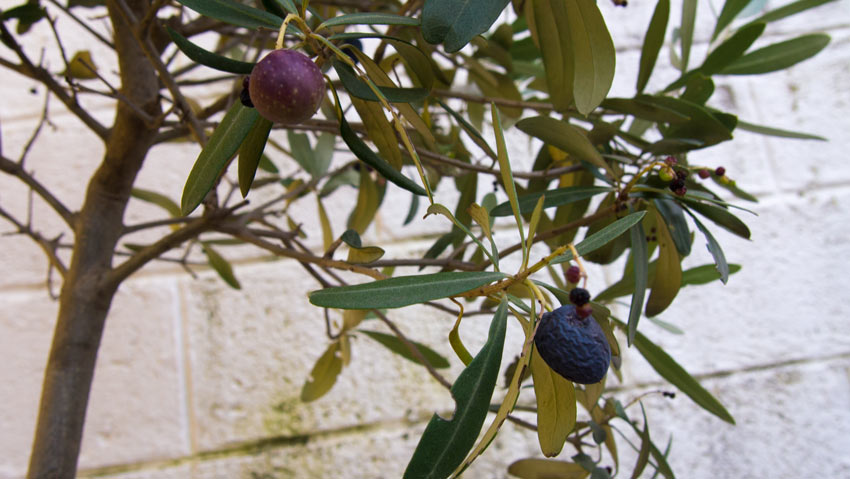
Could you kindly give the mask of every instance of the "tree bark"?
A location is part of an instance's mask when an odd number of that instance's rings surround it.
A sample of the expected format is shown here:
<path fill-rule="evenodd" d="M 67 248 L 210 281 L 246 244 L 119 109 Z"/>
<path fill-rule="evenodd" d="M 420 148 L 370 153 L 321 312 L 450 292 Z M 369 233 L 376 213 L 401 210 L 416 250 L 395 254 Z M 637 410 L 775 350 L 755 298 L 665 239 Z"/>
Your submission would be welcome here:
<path fill-rule="evenodd" d="M 31 479 L 69 479 L 75 477 L 89 395 L 98 351 L 107 315 L 118 285 L 108 280 L 115 248 L 123 228 L 123 218 L 133 184 L 157 132 L 155 127 L 148 125 L 127 105 L 118 102 L 114 124 L 107 139 L 104 159 L 89 183 L 83 205 L 74 225 L 75 241 L 70 266 L 61 291 L 58 316 L 44 379 L 38 418 L 28 474 Z M 108 8 L 114 31 L 114 40 L 122 81 L 121 92 L 133 104 L 152 117 L 161 114 L 158 77 L 132 34 L 133 25 L 128 25 L 115 1 L 108 1 Z M 135 0 L 125 2 L 136 18 L 143 18 L 150 1 Z"/>

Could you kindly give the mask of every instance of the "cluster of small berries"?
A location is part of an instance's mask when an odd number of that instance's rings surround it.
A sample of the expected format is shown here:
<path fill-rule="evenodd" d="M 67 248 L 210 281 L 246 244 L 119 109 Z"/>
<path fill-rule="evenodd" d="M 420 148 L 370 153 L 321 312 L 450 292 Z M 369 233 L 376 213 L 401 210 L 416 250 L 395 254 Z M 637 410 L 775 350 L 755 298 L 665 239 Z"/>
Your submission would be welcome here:
<path fill-rule="evenodd" d="M 677 163 L 676 157 L 668 156 L 665 160 L 665 165 L 661 167 L 658 173 L 660 179 L 665 182 L 669 183 L 668 187 L 674 193 L 679 196 L 683 196 L 687 193 L 686 180 L 691 172 L 686 168 L 673 168 Z M 726 170 L 722 166 L 715 169 L 714 174 L 722 183 L 728 183 L 729 179 L 725 175 Z M 702 179 L 706 179 L 710 177 L 712 173 L 708 168 L 702 168 L 697 171 L 698 176 Z"/>

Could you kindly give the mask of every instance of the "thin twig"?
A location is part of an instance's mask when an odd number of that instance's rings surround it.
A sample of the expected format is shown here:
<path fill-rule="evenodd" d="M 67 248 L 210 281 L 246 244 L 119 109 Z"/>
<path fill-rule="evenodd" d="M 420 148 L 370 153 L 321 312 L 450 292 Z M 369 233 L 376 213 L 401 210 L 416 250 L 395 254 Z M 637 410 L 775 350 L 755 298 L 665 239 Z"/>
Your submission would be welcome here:
<path fill-rule="evenodd" d="M 67 271 L 66 267 L 56 253 L 57 246 L 60 236 L 53 240 L 48 240 L 30 227 L 18 221 L 9 213 L 0 206 L 0 217 L 4 218 L 18 228 L 16 233 L 25 235 L 32 239 L 44 252 L 50 264 L 64 277 Z"/>
<path fill-rule="evenodd" d="M 353 272 L 371 277 L 374 279 L 384 279 L 385 275 L 374 269 L 347 263 L 340 261 L 330 260 L 310 254 L 279 246 L 267 241 L 252 233 L 246 228 L 236 225 L 223 225 L 217 227 L 216 230 L 246 241 L 262 248 L 276 255 L 293 259 L 304 262 L 326 267 Z"/>
<path fill-rule="evenodd" d="M 388 326 L 399 339 L 408 349 L 413 355 L 428 371 L 439 383 L 448 389 L 452 388 L 452 384 L 436 371 L 433 365 L 426 359 L 417 346 L 410 341 L 393 322 L 389 320 L 385 314 L 378 310 L 372 310 L 377 317 Z"/>
<path fill-rule="evenodd" d="M 461 99 L 467 101 L 486 104 L 493 103 L 497 105 L 512 108 L 527 108 L 542 111 L 550 111 L 556 108 L 550 103 L 526 101 L 521 101 L 492 97 L 487 97 L 479 95 L 465 93 L 456 91 L 439 89 L 434 89 L 431 93 L 436 96 Z"/>
<path fill-rule="evenodd" d="M 101 42 L 110 48 L 114 50 L 114 44 L 97 32 L 90 27 L 89 24 L 81 20 L 68 8 L 62 5 L 55 0 L 47 0 L 52 4 L 61 10 L 72 19 L 79 25 L 90 33 Z"/>
<path fill-rule="evenodd" d="M 39 121 L 33 133 L 25 145 L 18 161 L 18 163 L 23 169 L 27 155 L 34 144 L 42 129 L 44 124 L 49 122 L 48 118 L 49 106 L 49 98 L 50 100 L 49 90 L 46 90 L 44 104 Z"/>
<path fill-rule="evenodd" d="M 55 212 L 61 216 L 68 226 L 73 230 L 75 226 L 75 215 L 57 198 L 44 186 L 22 168 L 20 164 L 1 156 L 0 157 L 0 170 L 19 179 L 33 190 L 44 200 L 48 203 Z"/>

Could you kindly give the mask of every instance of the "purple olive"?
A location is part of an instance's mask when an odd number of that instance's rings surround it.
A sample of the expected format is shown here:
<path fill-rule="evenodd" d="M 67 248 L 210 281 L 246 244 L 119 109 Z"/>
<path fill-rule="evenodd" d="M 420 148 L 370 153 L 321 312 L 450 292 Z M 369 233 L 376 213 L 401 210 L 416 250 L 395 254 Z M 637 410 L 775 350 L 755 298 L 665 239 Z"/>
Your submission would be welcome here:
<path fill-rule="evenodd" d="M 271 52 L 256 64 L 251 73 L 249 85 L 250 100 L 261 115 L 272 122 L 291 124 L 298 124 L 310 118 L 315 114 L 324 98 L 326 88 L 324 78 L 320 70 L 311 59 L 298 51 L 278 49 Z"/>

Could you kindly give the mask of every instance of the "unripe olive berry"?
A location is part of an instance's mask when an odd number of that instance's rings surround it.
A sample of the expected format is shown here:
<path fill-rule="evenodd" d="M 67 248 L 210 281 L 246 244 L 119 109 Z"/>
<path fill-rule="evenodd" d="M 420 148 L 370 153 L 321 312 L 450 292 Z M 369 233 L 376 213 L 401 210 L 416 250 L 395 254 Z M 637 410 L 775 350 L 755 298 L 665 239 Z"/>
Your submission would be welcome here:
<path fill-rule="evenodd" d="M 289 124 L 298 124 L 310 118 L 315 114 L 324 98 L 326 88 L 324 78 L 320 70 L 313 61 L 305 55 L 296 51 L 279 49 L 271 52 L 255 65 L 250 77 L 249 87 L 250 99 L 259 113 L 270 121 Z"/>
<path fill-rule="evenodd" d="M 673 169 L 668 166 L 665 166 L 660 169 L 658 173 L 660 179 L 665 182 L 669 182 L 674 179 L 675 173 Z"/>

